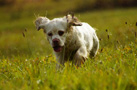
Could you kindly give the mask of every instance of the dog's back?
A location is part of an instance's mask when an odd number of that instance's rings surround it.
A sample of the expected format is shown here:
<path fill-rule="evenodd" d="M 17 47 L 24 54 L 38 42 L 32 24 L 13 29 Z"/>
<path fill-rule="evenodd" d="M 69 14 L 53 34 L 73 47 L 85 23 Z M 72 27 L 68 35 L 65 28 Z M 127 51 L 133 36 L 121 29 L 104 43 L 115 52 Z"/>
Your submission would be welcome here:
<path fill-rule="evenodd" d="M 73 27 L 74 37 L 71 37 L 79 43 L 77 43 L 79 47 L 79 45 L 83 46 L 86 46 L 86 48 L 88 52 L 91 56 L 95 56 L 97 51 L 99 47 L 99 41 L 94 28 L 93 28 L 87 23 L 82 23 L 82 26 L 75 26 Z M 73 45 L 72 43 L 71 45 Z"/>

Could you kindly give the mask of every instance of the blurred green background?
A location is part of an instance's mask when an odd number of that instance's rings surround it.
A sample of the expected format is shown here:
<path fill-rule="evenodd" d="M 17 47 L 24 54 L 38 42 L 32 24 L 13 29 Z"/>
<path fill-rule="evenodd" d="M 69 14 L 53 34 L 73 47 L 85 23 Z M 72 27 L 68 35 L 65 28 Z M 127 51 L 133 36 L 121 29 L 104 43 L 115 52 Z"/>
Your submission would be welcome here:
<path fill-rule="evenodd" d="M 69 12 L 74 12 L 76 15 L 81 21 L 89 23 L 92 26 L 98 29 L 97 32 L 98 37 L 102 40 L 100 43 L 100 48 L 102 48 L 106 46 L 115 46 L 118 42 L 123 45 L 124 45 L 130 41 L 134 41 L 135 39 L 136 26 L 137 18 L 137 7 L 136 9 L 137 4 L 137 0 L 0 0 L 0 58 L 9 58 L 20 57 L 18 58 L 35 57 L 44 56 L 48 55 L 52 53 L 52 48 L 49 48 L 50 46 L 47 42 L 42 30 L 38 32 L 35 28 L 34 22 L 37 16 L 46 16 L 50 19 L 52 19 L 56 17 L 61 17 L 65 15 Z M 109 43 L 107 38 L 109 34 L 110 39 Z M 107 28 L 108 32 L 105 32 Z"/>

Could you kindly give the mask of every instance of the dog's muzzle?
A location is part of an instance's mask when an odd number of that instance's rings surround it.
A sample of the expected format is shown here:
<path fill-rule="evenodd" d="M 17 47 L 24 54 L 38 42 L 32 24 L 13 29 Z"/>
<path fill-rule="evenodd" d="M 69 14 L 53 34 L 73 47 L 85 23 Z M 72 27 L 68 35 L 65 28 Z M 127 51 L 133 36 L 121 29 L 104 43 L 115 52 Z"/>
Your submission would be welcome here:
<path fill-rule="evenodd" d="M 53 44 L 53 48 L 55 52 L 60 52 L 62 50 L 62 46 L 60 46 L 60 40 L 56 38 L 52 40 Z"/>

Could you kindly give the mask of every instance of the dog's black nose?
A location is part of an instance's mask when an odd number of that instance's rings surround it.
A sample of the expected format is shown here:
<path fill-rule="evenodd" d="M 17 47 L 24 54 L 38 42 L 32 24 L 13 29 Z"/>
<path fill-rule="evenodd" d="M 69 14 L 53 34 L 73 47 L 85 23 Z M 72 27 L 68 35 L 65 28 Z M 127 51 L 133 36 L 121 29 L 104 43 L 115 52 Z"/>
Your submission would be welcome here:
<path fill-rule="evenodd" d="M 58 45 L 59 43 L 59 39 L 56 38 L 52 40 L 52 41 L 54 45 Z"/>

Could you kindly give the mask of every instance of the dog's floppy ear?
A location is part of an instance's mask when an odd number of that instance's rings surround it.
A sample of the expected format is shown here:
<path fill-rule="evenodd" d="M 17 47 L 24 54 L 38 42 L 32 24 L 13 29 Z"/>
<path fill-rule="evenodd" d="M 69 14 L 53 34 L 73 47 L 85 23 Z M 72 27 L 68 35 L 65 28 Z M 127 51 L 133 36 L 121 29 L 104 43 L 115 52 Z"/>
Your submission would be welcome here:
<path fill-rule="evenodd" d="M 82 26 L 82 23 L 77 19 L 78 18 L 73 15 L 75 14 L 67 14 L 66 16 L 67 22 L 69 26 Z"/>
<path fill-rule="evenodd" d="M 44 29 L 45 24 L 47 24 L 50 20 L 46 17 L 38 17 L 35 21 L 36 28 L 37 30 Z"/>

